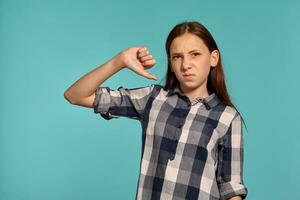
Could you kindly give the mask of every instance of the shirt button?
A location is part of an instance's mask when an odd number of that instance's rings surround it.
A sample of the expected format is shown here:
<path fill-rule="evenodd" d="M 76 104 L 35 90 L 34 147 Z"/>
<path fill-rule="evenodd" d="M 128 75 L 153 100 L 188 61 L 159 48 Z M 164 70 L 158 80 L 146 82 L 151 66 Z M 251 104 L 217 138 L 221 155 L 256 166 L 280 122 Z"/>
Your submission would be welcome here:
<path fill-rule="evenodd" d="M 174 154 L 170 154 L 170 158 L 169 156 L 170 160 L 174 160 L 175 156 Z"/>
<path fill-rule="evenodd" d="M 178 139 L 175 139 L 175 143 L 178 143 Z"/>
<path fill-rule="evenodd" d="M 179 123 L 178 128 L 182 128 L 182 124 L 180 124 Z"/>

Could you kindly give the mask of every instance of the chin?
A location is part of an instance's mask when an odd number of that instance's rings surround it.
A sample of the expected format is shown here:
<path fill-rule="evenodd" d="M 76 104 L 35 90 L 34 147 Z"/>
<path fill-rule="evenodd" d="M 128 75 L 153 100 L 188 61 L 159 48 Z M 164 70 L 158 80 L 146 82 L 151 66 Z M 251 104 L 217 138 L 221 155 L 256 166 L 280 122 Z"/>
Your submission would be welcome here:
<path fill-rule="evenodd" d="M 191 82 L 193 81 L 189 81 L 187 82 L 181 83 L 181 84 L 184 88 L 190 90 L 198 88 L 196 87 L 201 87 L 195 83 Z"/>

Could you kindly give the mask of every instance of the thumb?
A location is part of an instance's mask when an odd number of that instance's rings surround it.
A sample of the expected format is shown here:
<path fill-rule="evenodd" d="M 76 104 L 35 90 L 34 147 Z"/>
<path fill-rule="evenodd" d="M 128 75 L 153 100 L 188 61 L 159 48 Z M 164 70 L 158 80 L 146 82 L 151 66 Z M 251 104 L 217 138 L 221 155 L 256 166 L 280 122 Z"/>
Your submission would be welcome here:
<path fill-rule="evenodd" d="M 139 63 L 136 64 L 140 66 L 138 67 L 137 68 L 136 72 L 141 75 L 149 79 L 157 80 L 157 77 L 149 73 L 145 70 L 144 71 L 144 67 Z"/>
<path fill-rule="evenodd" d="M 150 79 L 156 80 L 157 82 L 157 77 L 151 74 L 146 71 L 144 71 L 142 75 L 147 78 Z"/>

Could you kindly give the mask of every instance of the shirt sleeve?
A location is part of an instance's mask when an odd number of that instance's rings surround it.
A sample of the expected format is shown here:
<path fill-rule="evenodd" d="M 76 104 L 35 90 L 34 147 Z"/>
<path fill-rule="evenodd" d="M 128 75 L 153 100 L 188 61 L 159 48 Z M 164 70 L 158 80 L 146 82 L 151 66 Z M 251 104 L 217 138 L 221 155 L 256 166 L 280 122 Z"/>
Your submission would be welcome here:
<path fill-rule="evenodd" d="M 142 116 L 144 110 L 150 96 L 155 86 L 153 83 L 152 85 L 143 87 L 135 88 L 125 88 L 121 85 L 118 89 L 114 90 L 108 87 L 98 87 L 95 93 L 95 98 L 93 103 L 94 113 L 99 113 L 104 119 L 109 120 L 113 118 L 126 117 L 137 120 L 140 120 Z"/>
<path fill-rule="evenodd" d="M 243 200 L 246 198 L 248 191 L 246 187 L 243 182 L 243 158 L 244 154 L 243 149 L 243 140 L 241 118 L 238 112 L 233 119 L 226 133 L 221 140 L 219 144 L 218 164 L 217 171 L 217 181 L 220 193 L 220 200 L 226 200 L 235 196 L 241 196 Z"/>

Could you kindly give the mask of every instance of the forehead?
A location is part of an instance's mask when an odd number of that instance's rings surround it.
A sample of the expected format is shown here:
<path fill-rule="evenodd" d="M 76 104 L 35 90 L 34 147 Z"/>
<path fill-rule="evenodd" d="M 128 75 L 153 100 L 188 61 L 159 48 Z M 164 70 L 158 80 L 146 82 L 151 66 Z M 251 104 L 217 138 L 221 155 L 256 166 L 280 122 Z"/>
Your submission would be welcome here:
<path fill-rule="evenodd" d="M 175 38 L 172 42 L 170 46 L 170 51 L 173 52 L 181 52 L 188 51 L 194 49 L 204 50 L 208 50 L 208 49 L 202 39 L 196 35 L 189 33 L 184 33 L 184 34 Z"/>

